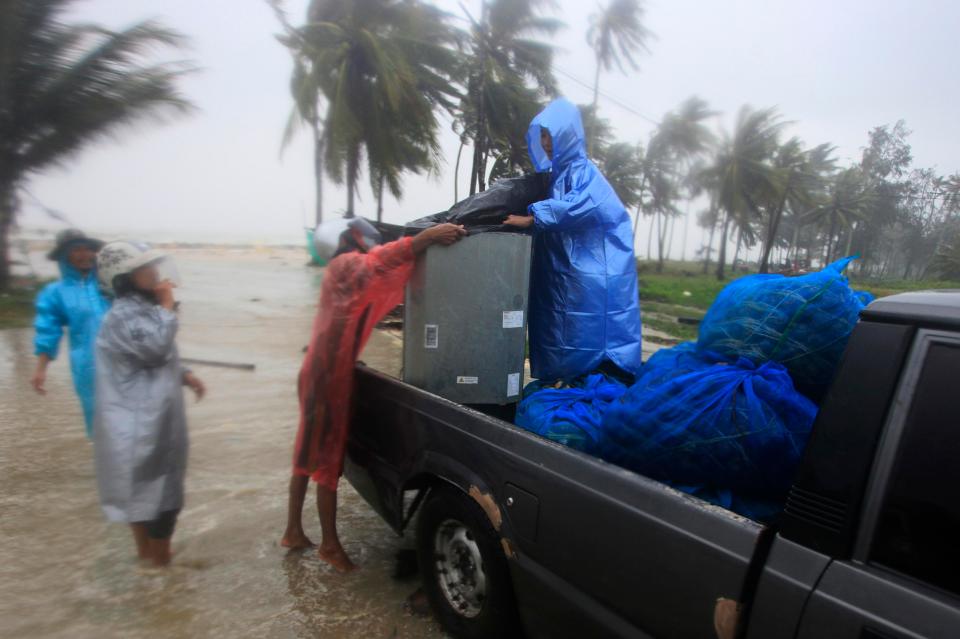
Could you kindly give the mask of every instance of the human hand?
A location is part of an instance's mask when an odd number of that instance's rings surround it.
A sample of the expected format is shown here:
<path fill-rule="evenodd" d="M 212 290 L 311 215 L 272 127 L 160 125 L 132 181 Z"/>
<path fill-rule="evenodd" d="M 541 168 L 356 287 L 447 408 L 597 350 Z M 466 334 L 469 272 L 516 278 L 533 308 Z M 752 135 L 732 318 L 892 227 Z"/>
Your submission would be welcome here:
<path fill-rule="evenodd" d="M 188 386 L 194 393 L 198 402 L 204 398 L 206 393 L 206 388 L 203 382 L 191 372 L 184 373 L 183 381 L 184 385 Z"/>
<path fill-rule="evenodd" d="M 155 285 L 154 292 L 157 302 L 160 306 L 169 310 L 174 310 L 176 304 L 173 293 L 175 285 L 167 279 Z"/>
<path fill-rule="evenodd" d="M 457 242 L 463 237 L 467 235 L 467 232 L 463 226 L 449 223 L 443 223 L 428 229 L 433 243 L 449 246 Z"/>
<path fill-rule="evenodd" d="M 504 225 L 512 226 L 523 229 L 528 228 L 534 224 L 534 217 L 529 215 L 509 215 L 504 221 Z"/>
<path fill-rule="evenodd" d="M 44 367 L 38 366 L 34 374 L 31 379 L 31 385 L 36 392 L 41 395 L 46 395 L 47 392 L 45 388 L 46 370 Z"/>

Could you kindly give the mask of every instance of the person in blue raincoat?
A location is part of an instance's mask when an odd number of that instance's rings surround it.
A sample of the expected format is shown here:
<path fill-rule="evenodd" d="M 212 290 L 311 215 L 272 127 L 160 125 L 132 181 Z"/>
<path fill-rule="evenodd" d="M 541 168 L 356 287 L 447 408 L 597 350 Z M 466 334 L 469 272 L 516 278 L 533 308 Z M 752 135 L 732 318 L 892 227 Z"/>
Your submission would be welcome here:
<path fill-rule="evenodd" d="M 38 359 L 36 370 L 30 383 L 41 396 L 46 394 L 45 382 L 48 363 L 57 358 L 64 328 L 68 328 L 70 344 L 70 362 L 74 385 L 82 406 L 87 437 L 91 437 L 94 411 L 94 345 L 102 317 L 109 308 L 109 303 L 100 290 L 96 273 L 96 254 L 104 242 L 88 237 L 79 230 L 69 229 L 58 233 L 55 248 L 47 255 L 50 259 L 58 262 L 62 278 L 44 287 L 36 299 L 35 336 L 35 353 Z"/>
<path fill-rule="evenodd" d="M 527 215 L 510 215 L 504 223 L 517 227 L 534 229 L 534 245 L 529 312 L 529 333 L 532 376 L 542 380 L 569 379 L 610 365 L 634 375 L 641 367 L 641 329 L 636 267 L 630 218 L 619 198 L 593 162 L 587 157 L 584 131 L 578 107 L 562 97 L 550 103 L 531 123 L 527 136 L 529 156 L 537 172 L 551 171 L 551 198 L 530 205 Z"/>

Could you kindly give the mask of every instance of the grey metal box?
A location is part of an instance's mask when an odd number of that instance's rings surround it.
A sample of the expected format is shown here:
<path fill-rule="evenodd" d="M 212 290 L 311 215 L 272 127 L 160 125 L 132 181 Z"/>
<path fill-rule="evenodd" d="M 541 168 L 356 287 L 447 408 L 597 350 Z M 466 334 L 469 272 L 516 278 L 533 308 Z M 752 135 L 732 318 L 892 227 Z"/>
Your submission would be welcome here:
<path fill-rule="evenodd" d="M 506 404 L 519 401 L 523 385 L 531 248 L 530 236 L 514 233 L 484 233 L 468 237 L 450 247 L 432 246 L 419 258 L 407 289 L 405 306 L 403 381 L 453 401 L 470 404 Z"/>

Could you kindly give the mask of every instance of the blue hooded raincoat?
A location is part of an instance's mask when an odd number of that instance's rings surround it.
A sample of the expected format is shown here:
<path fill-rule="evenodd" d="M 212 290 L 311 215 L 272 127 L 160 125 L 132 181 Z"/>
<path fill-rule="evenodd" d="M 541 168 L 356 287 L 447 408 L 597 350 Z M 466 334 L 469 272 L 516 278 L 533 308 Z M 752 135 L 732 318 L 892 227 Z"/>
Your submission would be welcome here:
<path fill-rule="evenodd" d="M 552 171 L 550 198 L 530 205 L 529 212 L 535 219 L 534 234 L 535 244 L 529 319 L 532 376 L 544 380 L 568 378 L 591 372 L 607 359 L 631 374 L 638 372 L 641 365 L 641 329 L 636 267 L 630 218 L 615 192 L 597 168 L 587 157 L 583 127 L 577 107 L 565 99 L 558 99 L 549 104 L 531 123 L 526 137 L 532 163 L 538 172 Z M 540 143 L 541 128 L 547 129 L 552 137 L 553 159 L 549 158 Z"/>
<path fill-rule="evenodd" d="M 92 272 L 85 277 L 67 262 L 66 258 L 61 258 L 59 263 L 62 279 L 48 285 L 41 291 L 36 300 L 35 335 L 35 355 L 47 354 L 52 360 L 57 358 L 64 327 L 68 327 L 70 343 L 70 363 L 75 387 L 83 409 L 87 436 L 91 437 L 94 411 L 94 345 L 103 315 L 109 308 L 109 303 L 100 292 L 96 273 Z"/>

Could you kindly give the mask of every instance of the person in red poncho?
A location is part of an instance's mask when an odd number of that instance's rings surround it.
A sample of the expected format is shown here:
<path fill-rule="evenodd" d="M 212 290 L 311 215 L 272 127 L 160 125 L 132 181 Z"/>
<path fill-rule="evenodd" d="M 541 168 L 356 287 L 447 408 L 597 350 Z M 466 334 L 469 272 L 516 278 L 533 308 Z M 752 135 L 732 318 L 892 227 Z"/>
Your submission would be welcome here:
<path fill-rule="evenodd" d="M 333 256 L 324 275 L 318 309 L 311 340 L 299 375 L 298 386 L 301 416 L 295 447 L 289 492 L 287 528 L 280 544 L 291 549 L 314 546 L 303 530 L 302 511 L 309 479 L 317 482 L 317 504 L 322 533 L 318 556 L 343 573 L 356 568 L 340 543 L 336 528 L 337 486 L 342 473 L 350 416 L 355 363 L 377 323 L 403 300 L 404 288 L 413 270 L 415 256 L 434 244 L 451 245 L 467 233 L 462 226 L 443 224 L 424 230 L 415 237 L 382 244 L 379 232 L 363 218 L 328 222 L 318 227 L 315 237 L 321 257 Z"/>

